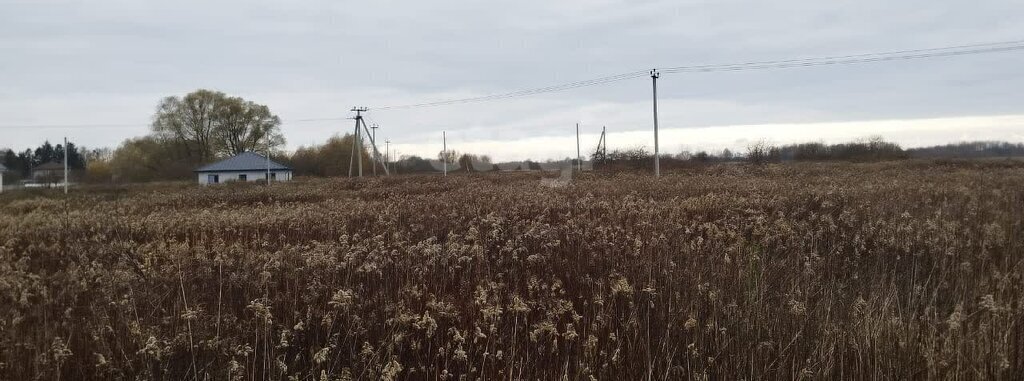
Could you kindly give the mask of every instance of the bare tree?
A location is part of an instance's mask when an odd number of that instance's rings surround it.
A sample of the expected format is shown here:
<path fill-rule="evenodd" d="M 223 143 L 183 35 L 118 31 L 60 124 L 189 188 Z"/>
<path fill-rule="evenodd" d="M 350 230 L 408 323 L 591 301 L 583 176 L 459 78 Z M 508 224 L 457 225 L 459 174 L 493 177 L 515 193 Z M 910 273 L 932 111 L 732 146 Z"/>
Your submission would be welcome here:
<path fill-rule="evenodd" d="M 457 151 L 451 150 L 443 151 L 439 152 L 438 156 L 438 160 L 442 162 L 446 162 L 449 164 L 454 164 L 459 156 Z"/>
<path fill-rule="evenodd" d="M 747 146 L 747 160 L 754 164 L 765 164 L 769 162 L 778 162 L 781 158 L 781 151 L 778 147 L 774 146 L 766 141 L 760 140 Z"/>

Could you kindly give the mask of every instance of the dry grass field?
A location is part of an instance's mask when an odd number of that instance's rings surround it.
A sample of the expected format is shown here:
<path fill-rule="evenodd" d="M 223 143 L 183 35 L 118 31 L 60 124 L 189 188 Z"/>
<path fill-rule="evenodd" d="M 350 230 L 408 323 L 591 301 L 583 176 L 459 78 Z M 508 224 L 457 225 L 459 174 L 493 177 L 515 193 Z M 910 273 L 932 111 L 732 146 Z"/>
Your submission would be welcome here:
<path fill-rule="evenodd" d="M 1024 368 L 1024 162 L 901 162 L 897 163 L 718 166 L 675 173 L 656 181 L 647 174 L 589 174 L 565 187 L 542 187 L 539 175 L 516 174 L 305 180 L 285 184 L 199 187 L 188 183 L 75 190 L 66 200 L 59 192 L 0 195 L 0 379 L 316 380 L 715 379 L 1022 379 Z"/>

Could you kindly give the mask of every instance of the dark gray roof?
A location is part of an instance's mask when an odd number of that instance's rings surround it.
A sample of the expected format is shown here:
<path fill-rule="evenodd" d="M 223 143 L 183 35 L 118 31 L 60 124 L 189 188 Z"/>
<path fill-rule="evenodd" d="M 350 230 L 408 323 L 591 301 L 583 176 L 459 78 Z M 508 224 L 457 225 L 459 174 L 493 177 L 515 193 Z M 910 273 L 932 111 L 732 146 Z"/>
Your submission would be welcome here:
<path fill-rule="evenodd" d="M 267 157 L 253 152 L 245 152 L 230 158 L 226 159 L 198 168 L 193 172 L 220 172 L 243 171 L 267 171 Z M 291 168 L 271 160 L 269 166 L 271 170 L 291 170 Z"/>
<path fill-rule="evenodd" d="M 33 171 L 38 170 L 63 170 L 65 166 L 61 163 L 55 162 L 49 162 L 37 166 L 33 168 Z"/>

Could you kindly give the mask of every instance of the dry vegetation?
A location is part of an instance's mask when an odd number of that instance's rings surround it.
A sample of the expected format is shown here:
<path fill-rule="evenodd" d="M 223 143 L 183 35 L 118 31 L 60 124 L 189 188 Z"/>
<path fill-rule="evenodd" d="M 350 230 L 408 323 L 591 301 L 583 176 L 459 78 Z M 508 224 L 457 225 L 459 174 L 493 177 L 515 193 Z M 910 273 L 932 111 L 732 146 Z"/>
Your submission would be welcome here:
<path fill-rule="evenodd" d="M 592 175 L 564 188 L 548 188 L 529 175 L 428 176 L 356 181 L 322 180 L 265 186 L 196 187 L 185 184 L 85 190 L 65 200 L 57 194 L 3 194 L 0 207 L 0 379 L 387 379 L 538 379 L 977 378 L 1020 379 L 1024 373 L 1024 279 L 1024 163 L 936 164 L 906 162 L 895 164 L 810 164 L 758 167 L 722 165 L 656 180 L 645 174 Z"/>

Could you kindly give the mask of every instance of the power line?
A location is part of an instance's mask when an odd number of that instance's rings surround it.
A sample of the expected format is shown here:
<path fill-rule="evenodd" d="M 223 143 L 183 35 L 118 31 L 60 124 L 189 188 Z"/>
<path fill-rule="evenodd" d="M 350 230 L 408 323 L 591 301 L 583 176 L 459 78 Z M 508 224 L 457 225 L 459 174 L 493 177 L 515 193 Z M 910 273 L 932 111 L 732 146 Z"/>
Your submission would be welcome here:
<path fill-rule="evenodd" d="M 871 53 L 866 53 L 849 55 L 817 57 L 797 59 L 766 61 L 756 61 L 740 63 L 700 65 L 692 66 L 671 67 L 660 69 L 662 72 L 671 70 L 727 67 L 760 65 L 781 64 L 814 61 L 851 59 L 875 56 L 902 55 L 917 53 L 944 51 L 960 49 L 985 48 L 985 47 L 1010 46 L 1024 44 L 1024 40 L 1015 40 L 1011 41 L 995 42 L 950 46 L 934 48 L 903 50 Z"/>
<path fill-rule="evenodd" d="M 660 70 L 664 73 L 694 73 L 753 70 L 776 69 L 817 66 L 866 63 L 877 62 L 921 59 L 928 58 L 947 57 L 1020 50 L 1024 50 L 1024 45 L 1012 46 L 965 50 L 899 55 L 882 55 L 857 58 L 842 59 L 836 58 L 823 58 L 819 60 L 800 60 L 782 61 L 778 63 L 731 65 L 701 67 L 697 66 L 672 68 Z"/>
<path fill-rule="evenodd" d="M 1024 50 L 1024 40 L 1009 41 L 962 45 L 934 48 L 905 50 L 838 56 L 831 56 L 773 61 L 758 61 L 739 63 L 671 67 L 658 70 L 663 73 L 692 73 L 726 71 L 755 70 L 862 63 L 944 57 L 1000 52 L 1019 50 Z M 559 85 L 484 96 L 423 103 L 370 108 L 375 110 L 408 109 L 498 100 L 547 93 L 603 84 L 617 81 L 647 77 L 648 71 L 639 71 Z"/>
<path fill-rule="evenodd" d="M 84 128 L 118 128 L 141 127 L 147 126 L 149 125 L 136 123 L 134 124 L 50 124 L 28 125 L 0 125 L 0 128 L 9 129 L 23 129 L 27 128 L 50 129 Z"/>
<path fill-rule="evenodd" d="M 340 121 L 354 119 L 351 117 L 326 117 L 322 118 L 311 118 L 299 119 L 285 120 L 281 122 L 296 123 L 310 122 L 325 121 Z"/>
<path fill-rule="evenodd" d="M 449 105 L 465 103 L 497 100 L 525 96 L 558 91 L 562 91 L 576 88 L 603 84 L 625 80 L 646 77 L 647 70 L 620 74 L 604 77 L 538 88 L 522 90 L 506 93 L 494 94 L 485 96 L 412 104 L 375 107 L 371 110 L 381 110 L 404 109 L 426 107 Z"/>

